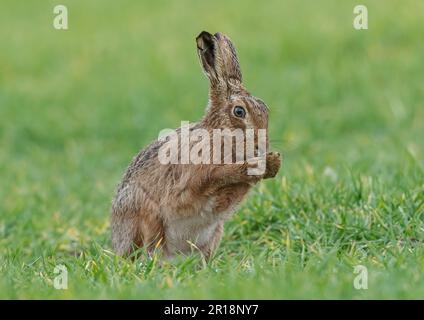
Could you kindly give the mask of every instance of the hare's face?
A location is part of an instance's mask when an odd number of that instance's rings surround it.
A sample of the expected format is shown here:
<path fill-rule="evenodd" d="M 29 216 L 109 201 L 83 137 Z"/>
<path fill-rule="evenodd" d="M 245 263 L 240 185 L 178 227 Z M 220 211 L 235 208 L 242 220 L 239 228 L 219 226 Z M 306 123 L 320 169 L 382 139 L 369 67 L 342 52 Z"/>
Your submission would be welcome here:
<path fill-rule="evenodd" d="M 226 123 L 227 127 L 233 128 L 250 129 L 268 129 L 268 109 L 264 102 L 261 100 L 252 96 L 248 95 L 243 96 L 239 95 L 234 95 L 230 97 L 230 98 L 225 108 L 226 117 L 222 117 L 225 119 L 228 119 L 229 123 Z"/>
<path fill-rule="evenodd" d="M 259 135 L 259 130 L 263 130 L 261 134 L 265 133 L 266 144 L 265 146 L 268 150 L 268 108 L 265 103 L 261 100 L 248 94 L 233 94 L 223 103 L 219 105 L 210 106 L 205 117 L 206 122 L 206 126 L 212 129 L 229 129 L 233 131 L 241 129 L 246 135 L 248 130 L 253 130 L 255 151 L 258 151 Z M 247 139 L 247 134 L 244 138 Z"/>
<path fill-rule="evenodd" d="M 207 126 L 215 129 L 243 129 L 241 130 L 250 129 L 263 129 L 268 130 L 268 108 L 265 103 L 261 100 L 248 94 L 234 94 L 218 105 L 211 103 L 207 110 L 204 121 L 207 122 Z"/>

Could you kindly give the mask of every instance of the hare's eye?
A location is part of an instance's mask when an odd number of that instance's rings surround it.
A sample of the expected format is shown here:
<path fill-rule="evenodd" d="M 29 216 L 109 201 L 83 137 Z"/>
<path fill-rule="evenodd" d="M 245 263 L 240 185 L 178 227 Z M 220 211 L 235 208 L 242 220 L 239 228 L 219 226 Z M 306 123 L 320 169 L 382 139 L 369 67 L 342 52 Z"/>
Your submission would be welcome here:
<path fill-rule="evenodd" d="M 240 106 L 235 106 L 233 110 L 233 112 L 235 116 L 240 118 L 244 118 L 246 114 L 246 112 L 244 108 Z"/>

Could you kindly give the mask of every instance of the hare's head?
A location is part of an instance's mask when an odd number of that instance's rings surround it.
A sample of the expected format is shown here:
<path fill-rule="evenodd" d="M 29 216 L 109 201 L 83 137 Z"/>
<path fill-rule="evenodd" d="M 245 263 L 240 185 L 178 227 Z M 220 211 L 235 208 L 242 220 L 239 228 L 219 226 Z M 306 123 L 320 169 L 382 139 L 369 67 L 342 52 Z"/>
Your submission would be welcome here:
<path fill-rule="evenodd" d="M 263 101 L 251 95 L 244 87 L 242 81 L 242 75 L 236 51 L 230 39 L 221 33 L 217 33 L 213 35 L 204 31 L 196 38 L 197 45 L 197 49 L 203 69 L 210 81 L 209 98 L 209 102 L 203 122 L 210 128 L 249 129 L 267 129 L 268 125 L 268 109 Z"/>

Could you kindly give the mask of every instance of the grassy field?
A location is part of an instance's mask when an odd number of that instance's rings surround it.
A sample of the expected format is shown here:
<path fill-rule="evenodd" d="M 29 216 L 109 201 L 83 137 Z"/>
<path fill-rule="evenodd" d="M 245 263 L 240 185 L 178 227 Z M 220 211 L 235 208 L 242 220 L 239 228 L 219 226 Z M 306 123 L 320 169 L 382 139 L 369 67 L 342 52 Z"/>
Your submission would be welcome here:
<path fill-rule="evenodd" d="M 424 298 L 424 41 L 424 2 L 419 0 L 397 1 L 360 1 L 369 9 L 369 30 L 356 31 L 352 26 L 354 1 L 192 1 L 87 1 L 79 0 L 43 1 L 6 1 L 0 6 L 0 298 L 268 298 L 272 299 L 289 298 Z M 201 30 L 225 32 L 234 40 L 238 50 L 246 85 L 252 93 L 266 101 L 270 108 L 270 130 L 274 149 L 283 152 L 285 160 L 277 178 L 260 183 L 226 227 L 224 239 L 214 259 L 205 265 L 197 255 L 160 265 L 154 260 L 145 262 L 124 260 L 111 253 L 109 218 L 111 201 L 115 188 L 131 158 L 163 129 L 179 126 L 181 120 L 195 121 L 201 117 L 206 103 L 208 83 L 198 63 L 194 39 Z M 69 12 L 69 31 L 59 31 L 52 27 L 54 4 L 67 4 Z M 61 264 L 68 268 L 69 290 L 53 289 L 54 267 Z M 356 290 L 353 285 L 357 264 L 368 268 L 368 290 Z"/>

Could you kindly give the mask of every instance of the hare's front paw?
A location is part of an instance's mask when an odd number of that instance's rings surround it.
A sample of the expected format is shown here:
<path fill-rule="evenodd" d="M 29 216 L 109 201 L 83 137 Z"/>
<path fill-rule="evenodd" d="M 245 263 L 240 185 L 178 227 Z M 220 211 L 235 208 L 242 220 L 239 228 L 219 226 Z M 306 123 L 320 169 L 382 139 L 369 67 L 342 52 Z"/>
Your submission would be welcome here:
<path fill-rule="evenodd" d="M 270 152 L 266 154 L 266 169 L 265 173 L 264 178 L 271 178 L 275 177 L 279 170 L 281 165 L 281 157 L 280 153 L 276 152 Z"/>

